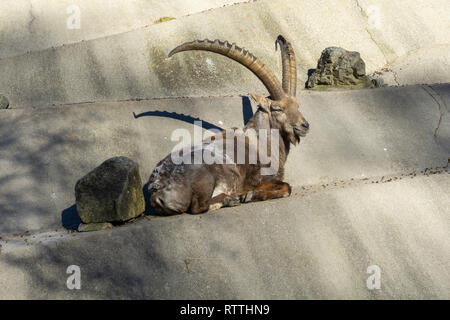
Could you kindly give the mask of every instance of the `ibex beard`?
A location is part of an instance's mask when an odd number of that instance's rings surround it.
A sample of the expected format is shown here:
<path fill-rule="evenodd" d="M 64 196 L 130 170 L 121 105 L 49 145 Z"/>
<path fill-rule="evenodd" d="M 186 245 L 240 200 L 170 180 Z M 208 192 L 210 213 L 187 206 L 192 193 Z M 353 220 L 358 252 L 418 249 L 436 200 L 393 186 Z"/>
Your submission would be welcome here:
<path fill-rule="evenodd" d="M 197 144 L 184 148 L 181 153 L 175 151 L 159 162 L 151 175 L 148 183 L 152 207 L 161 214 L 177 214 L 187 212 L 195 214 L 213 210 L 226 206 L 235 206 L 241 203 L 288 197 L 291 193 L 291 186 L 284 181 L 284 165 L 287 159 L 291 144 L 296 145 L 308 132 L 310 126 L 299 110 L 299 104 L 296 98 L 296 68 L 295 55 L 292 46 L 281 34 L 275 42 L 280 45 L 282 58 L 282 85 L 272 72 L 258 59 L 248 51 L 227 42 L 204 40 L 199 40 L 182 44 L 169 53 L 169 57 L 181 51 L 196 50 L 210 51 L 229 57 L 251 70 L 262 82 L 270 93 L 270 97 L 266 98 L 255 94 L 250 94 L 258 109 L 242 130 L 233 129 L 234 135 L 230 138 L 226 130 L 221 131 Z"/>

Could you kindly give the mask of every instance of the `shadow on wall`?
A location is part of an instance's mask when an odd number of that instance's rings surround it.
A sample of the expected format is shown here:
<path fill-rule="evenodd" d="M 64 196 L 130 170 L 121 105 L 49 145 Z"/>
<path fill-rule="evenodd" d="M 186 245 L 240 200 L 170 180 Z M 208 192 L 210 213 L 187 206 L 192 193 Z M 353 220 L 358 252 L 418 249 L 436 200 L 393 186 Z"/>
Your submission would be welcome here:
<path fill-rule="evenodd" d="M 223 130 L 223 129 L 211 123 L 189 115 L 181 114 L 173 112 L 161 111 L 150 111 L 137 114 L 133 113 L 134 118 L 136 119 L 149 116 L 169 118 L 186 122 L 190 124 L 195 125 L 195 121 L 202 121 L 202 128 L 208 130 L 212 129 L 219 130 Z M 245 126 L 253 115 L 253 111 L 251 106 L 250 99 L 246 96 L 242 96 L 242 103 L 243 121 Z"/>
<path fill-rule="evenodd" d="M 84 170 L 91 165 L 87 161 L 76 161 L 69 164 L 62 161 L 53 161 L 56 155 L 64 154 L 66 146 L 70 146 L 81 155 L 86 154 L 90 137 L 82 134 L 75 137 L 74 131 L 78 133 L 80 129 L 75 126 L 61 129 L 56 125 L 49 127 L 46 121 L 40 121 L 40 116 L 45 117 L 45 114 L 37 114 L 33 116 L 16 116 L 8 111 L 3 113 L 0 119 L 0 159 L 1 166 L 0 175 L 0 183 L 2 187 L 0 193 L 0 212 L 2 219 L 0 226 L 0 233 L 20 232 L 41 224 L 32 222 L 38 219 L 43 223 L 51 224 L 56 214 L 55 207 L 59 190 L 72 183 L 72 175 L 74 171 Z M 50 178 L 54 187 L 49 188 Z M 36 201 L 36 199 L 48 199 L 48 201 Z M 29 131 L 30 126 L 34 129 Z M 95 120 L 95 116 L 91 118 Z"/>
<path fill-rule="evenodd" d="M 217 126 L 206 121 L 201 120 L 200 118 L 196 118 L 188 115 L 180 114 L 174 112 L 160 111 L 147 111 L 149 112 L 144 112 L 137 115 L 133 112 L 133 115 L 135 119 L 137 119 L 143 117 L 151 116 L 158 117 L 162 117 L 174 119 L 182 121 L 189 123 L 193 125 L 197 125 L 195 121 L 202 121 L 202 128 L 204 128 L 208 130 L 212 129 L 219 130 L 223 130 L 223 129 Z"/>
<path fill-rule="evenodd" d="M 146 241 L 145 246 L 135 237 L 123 234 L 128 230 L 123 230 L 107 241 L 103 240 L 104 234 L 89 234 L 95 245 L 85 248 L 77 246 L 77 241 L 59 241 L 57 251 L 44 245 L 38 247 L 26 254 L 17 255 L 11 254 L 2 254 L 2 262 L 15 269 L 26 274 L 26 278 L 22 293 L 25 298 L 43 299 L 52 298 L 71 298 L 75 297 L 84 298 L 134 298 L 138 299 L 151 298 L 158 298 L 161 294 L 159 293 L 164 286 L 164 281 L 176 284 L 177 280 L 170 280 L 171 276 L 165 273 L 177 274 L 181 268 L 169 264 L 160 253 L 161 240 L 151 234 L 145 234 Z M 74 264 L 80 266 L 82 274 L 81 290 L 67 290 L 66 283 L 69 276 L 66 272 L 67 267 Z M 0 288 L 0 298 L 10 298 L 10 293 Z M 96 254 L 97 246 L 101 247 L 101 253 L 111 252 L 110 256 L 102 254 Z M 159 279 L 156 274 L 165 274 L 164 279 Z M 145 264 L 150 270 L 145 268 Z"/>
<path fill-rule="evenodd" d="M 304 84 L 304 88 L 306 88 L 307 90 L 308 86 L 308 81 L 311 76 L 316 70 L 317 69 L 308 69 L 307 76 L 307 78 Z"/>
<path fill-rule="evenodd" d="M 243 96 L 242 99 L 242 105 L 243 117 L 244 125 L 247 125 L 248 121 L 252 118 L 254 114 L 253 111 L 250 101 L 250 100 L 247 96 Z"/>

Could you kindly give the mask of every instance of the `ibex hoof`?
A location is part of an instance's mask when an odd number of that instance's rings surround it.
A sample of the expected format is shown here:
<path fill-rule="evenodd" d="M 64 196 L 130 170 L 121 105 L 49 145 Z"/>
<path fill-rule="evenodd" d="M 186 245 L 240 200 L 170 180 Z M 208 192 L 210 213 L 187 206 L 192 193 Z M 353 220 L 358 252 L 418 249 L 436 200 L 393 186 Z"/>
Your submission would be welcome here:
<path fill-rule="evenodd" d="M 248 191 L 247 193 L 243 195 L 241 201 L 245 203 L 251 202 L 253 198 L 254 194 L 254 192 L 252 191 Z"/>
<path fill-rule="evenodd" d="M 208 209 L 208 212 L 214 211 L 220 209 L 223 205 L 220 203 L 217 203 L 210 205 Z"/>
<path fill-rule="evenodd" d="M 233 198 L 225 198 L 224 201 L 224 206 L 231 207 L 232 207 L 240 205 L 240 199 L 237 197 Z"/>

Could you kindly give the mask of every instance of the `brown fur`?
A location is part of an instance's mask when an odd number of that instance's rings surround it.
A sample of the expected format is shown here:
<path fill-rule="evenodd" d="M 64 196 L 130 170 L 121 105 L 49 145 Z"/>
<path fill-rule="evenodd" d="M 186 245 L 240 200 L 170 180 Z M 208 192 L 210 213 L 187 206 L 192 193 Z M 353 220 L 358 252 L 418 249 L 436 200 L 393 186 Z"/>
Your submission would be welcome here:
<path fill-rule="evenodd" d="M 151 194 L 151 205 L 162 214 L 174 214 L 188 212 L 195 214 L 217 209 L 224 206 L 234 206 L 243 202 L 260 201 L 285 197 L 291 195 L 291 187 L 286 183 L 282 181 L 284 177 L 284 166 L 289 153 L 291 144 L 295 145 L 300 142 L 300 138 L 305 136 L 309 128 L 309 124 L 298 109 L 299 105 L 296 97 L 285 92 L 281 99 L 275 100 L 251 94 L 251 98 L 256 102 L 258 109 L 254 115 L 243 129 L 243 134 L 253 128 L 257 133 L 259 129 L 279 129 L 279 170 L 273 175 L 262 175 L 261 170 L 264 166 L 258 157 L 256 164 L 250 164 L 248 157 L 250 150 L 257 147 L 246 136 L 245 141 L 246 161 L 242 164 L 237 163 L 237 136 L 234 140 L 234 164 L 174 164 L 170 155 L 158 163 L 149 180 L 149 190 Z M 225 130 L 218 134 L 225 138 Z M 268 140 L 268 147 L 269 151 L 272 141 Z"/>

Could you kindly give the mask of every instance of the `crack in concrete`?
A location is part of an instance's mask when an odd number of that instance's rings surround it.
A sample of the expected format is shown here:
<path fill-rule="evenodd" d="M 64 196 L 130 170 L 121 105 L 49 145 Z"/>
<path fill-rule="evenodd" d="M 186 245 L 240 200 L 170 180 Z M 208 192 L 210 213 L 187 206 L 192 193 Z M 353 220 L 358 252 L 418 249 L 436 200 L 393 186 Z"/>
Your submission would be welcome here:
<path fill-rule="evenodd" d="M 421 53 L 421 51 L 429 50 L 437 48 L 444 50 L 449 50 L 450 44 L 444 43 L 446 44 L 443 44 L 439 43 L 432 46 L 424 47 L 419 48 L 411 50 L 387 63 L 382 67 L 373 72 L 372 74 L 376 74 L 381 75 L 380 71 L 381 72 L 388 72 L 392 73 L 394 80 L 397 85 L 400 85 L 399 80 L 398 74 L 393 68 L 394 65 L 397 65 L 414 55 Z"/>
<path fill-rule="evenodd" d="M 356 6 L 358 7 L 362 14 L 365 18 L 368 18 L 368 16 L 364 10 L 363 9 L 358 0 L 355 0 Z"/>
<path fill-rule="evenodd" d="M 183 260 L 185 264 L 187 273 L 191 273 L 192 270 L 191 270 L 189 266 L 193 261 L 194 260 L 205 261 L 214 261 L 223 262 L 223 259 L 221 258 L 200 257 L 195 258 L 190 257 Z"/>
<path fill-rule="evenodd" d="M 188 14 L 180 16 L 179 18 L 183 18 L 186 17 L 203 13 L 216 10 L 217 9 L 225 8 L 226 7 L 230 7 L 243 4 L 247 4 L 257 2 L 260 0 L 248 0 L 246 1 L 238 1 L 233 3 L 227 4 L 224 5 L 220 7 L 216 7 L 207 9 L 201 11 Z"/>
<path fill-rule="evenodd" d="M 398 87 L 400 84 L 398 80 L 398 74 L 391 68 L 389 63 L 380 69 L 373 72 L 372 75 L 382 75 L 385 73 L 392 73 L 394 80 L 394 81 Z"/>
<path fill-rule="evenodd" d="M 420 170 L 416 169 L 412 171 L 375 177 L 356 178 L 352 178 L 349 180 L 339 180 L 319 185 L 300 186 L 300 191 L 293 192 L 295 196 L 303 196 L 321 191 L 341 189 L 351 187 L 371 184 L 375 184 L 388 183 L 402 180 L 408 178 L 412 179 L 418 176 L 428 176 L 438 174 L 450 174 L 449 164 L 450 162 L 450 158 L 448 158 L 446 166 L 427 168 Z"/>
<path fill-rule="evenodd" d="M 378 44 L 379 43 L 375 40 L 373 35 L 371 31 L 366 27 L 365 30 L 368 34 L 370 38 L 382 53 L 387 63 L 388 63 L 388 60 L 383 51 Z M 356 5 L 360 11 L 363 17 L 367 20 L 370 18 L 362 7 L 358 0 L 355 0 Z"/>
<path fill-rule="evenodd" d="M 52 231 L 38 231 L 35 233 L 31 233 L 30 231 L 20 234 L 16 233 L 5 235 L 0 236 L 0 253 L 4 252 L 8 252 L 17 248 L 21 248 L 25 247 L 51 243 L 61 239 L 66 239 L 71 236 L 73 237 L 78 236 L 85 236 L 81 234 L 77 235 L 74 231 L 64 230 L 56 230 Z"/>
<path fill-rule="evenodd" d="M 439 129 L 443 118 L 444 113 L 442 105 L 443 104 L 447 107 L 445 101 L 439 93 L 432 88 L 432 86 L 428 85 L 421 85 L 421 86 L 432 98 L 436 103 L 438 106 L 438 110 L 440 115 L 437 126 L 436 127 L 434 131 L 434 137 L 436 138 Z M 441 100 L 442 104 L 439 101 L 437 100 Z"/>
<path fill-rule="evenodd" d="M 393 60 L 388 58 L 387 54 L 390 53 L 395 56 L 395 53 L 389 48 L 387 48 L 387 45 L 382 45 L 376 38 L 373 32 L 367 27 L 364 28 L 367 33 L 372 41 L 380 51 L 382 54 L 386 62 L 386 64 L 390 64 L 388 63 Z M 356 5 L 357 7 L 360 11 L 363 17 L 368 21 L 369 17 L 365 11 L 362 7 L 358 0 L 355 0 Z M 397 79 L 396 82 L 398 83 Z"/>
<path fill-rule="evenodd" d="M 392 72 L 394 78 L 394 82 L 395 81 L 397 85 L 400 85 L 398 78 L 398 75 L 391 67 L 390 72 Z"/>
<path fill-rule="evenodd" d="M 221 95 L 197 96 L 184 96 L 162 97 L 152 97 L 132 98 L 128 99 L 106 100 L 100 100 L 88 101 L 76 102 L 60 104 L 51 104 L 45 105 L 38 107 L 32 107 L 16 106 L 12 108 L 10 107 L 7 109 L 1 109 L 0 112 L 8 110 L 39 110 L 53 108 L 62 108 L 66 107 L 87 105 L 91 104 L 100 103 L 116 103 L 129 102 L 152 101 L 160 101 L 176 99 L 191 99 L 214 98 L 219 98 L 248 97 L 249 94 L 225 94 Z M 260 92 L 262 93 L 256 92 L 264 96 L 264 92 Z"/>
<path fill-rule="evenodd" d="M 388 63 L 386 68 L 382 68 L 385 70 L 389 72 L 394 76 L 394 80 L 398 87 L 400 84 L 400 82 L 398 80 L 398 75 L 396 71 L 391 67 L 388 67 L 391 65 Z"/>
<path fill-rule="evenodd" d="M 30 11 L 29 9 L 30 20 L 27 25 L 27 28 L 31 34 L 32 33 L 34 32 L 32 29 L 32 25 L 36 19 L 35 15 L 33 13 L 33 5 L 30 1 Z"/>

